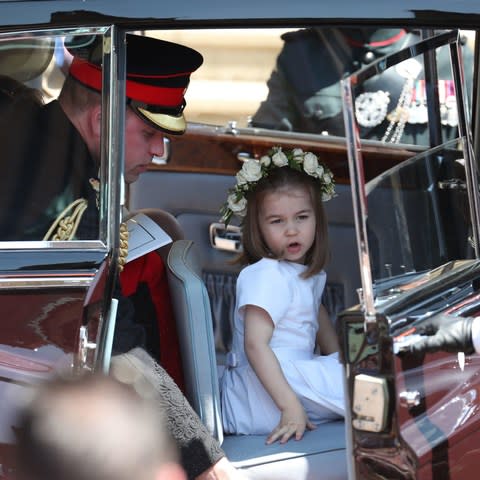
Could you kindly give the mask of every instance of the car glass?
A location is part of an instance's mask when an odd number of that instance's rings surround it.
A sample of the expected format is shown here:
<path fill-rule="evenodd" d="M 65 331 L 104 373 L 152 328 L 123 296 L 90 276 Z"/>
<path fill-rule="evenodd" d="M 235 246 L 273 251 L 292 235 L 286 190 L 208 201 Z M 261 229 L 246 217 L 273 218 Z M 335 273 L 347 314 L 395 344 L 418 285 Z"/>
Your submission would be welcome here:
<path fill-rule="evenodd" d="M 367 228 L 373 279 L 379 280 L 414 272 L 421 272 L 435 268 L 449 261 L 474 258 L 474 252 L 471 240 L 471 221 L 465 179 L 465 160 L 456 140 L 443 146 L 418 155 L 385 173 L 367 186 L 368 198 L 368 211 Z"/>
<path fill-rule="evenodd" d="M 0 132 L 2 149 L 0 153 L 3 165 L 0 199 L 4 207 L 0 215 L 0 241 L 85 240 L 99 239 L 99 218 L 96 201 L 98 182 L 99 159 L 91 156 L 88 148 L 65 114 L 65 106 L 59 102 L 58 97 L 64 86 L 73 51 L 78 51 L 94 39 L 95 35 L 54 35 L 14 38 L 8 36 L 0 38 Z M 87 208 L 89 202 L 94 208 Z"/>
<path fill-rule="evenodd" d="M 417 275 L 451 261 L 475 258 L 475 246 L 467 184 L 466 161 L 471 146 L 468 122 L 468 108 L 465 113 L 459 108 L 455 93 L 469 95 L 468 83 L 466 89 L 458 82 L 452 80 L 440 82 L 436 94 L 424 99 L 428 125 L 438 125 L 439 136 L 431 135 L 430 142 L 439 141 L 438 146 L 417 154 L 388 170 L 363 186 L 358 178 L 359 189 L 365 191 L 364 216 L 372 281 L 376 284 L 378 296 L 395 295 L 409 289 L 394 287 L 414 279 Z M 422 55 L 410 55 L 389 58 L 375 67 L 377 72 L 387 73 L 393 69 L 405 76 L 405 82 L 408 86 L 400 96 L 395 109 L 390 116 L 389 126 L 384 134 L 391 139 L 401 136 L 408 126 L 405 120 L 409 118 L 417 104 L 411 101 L 412 87 L 424 68 Z M 376 75 L 371 76 L 372 70 L 365 69 L 344 83 L 352 85 L 350 100 L 347 87 L 345 91 L 345 100 L 349 104 L 350 118 L 354 117 L 352 109 L 357 113 L 357 99 L 363 95 L 363 84 L 366 79 L 375 81 Z M 447 54 L 457 33 L 445 34 L 442 38 L 450 37 L 451 42 L 435 49 L 434 43 L 422 42 L 428 52 L 435 52 L 434 68 L 441 72 L 440 61 L 452 71 L 459 71 L 462 65 L 453 58 L 443 59 L 441 54 Z M 357 149 L 353 149 L 358 161 L 362 162 Z M 436 101 L 439 109 L 431 108 Z M 361 122 L 356 114 L 356 122 Z M 465 135 L 461 137 L 462 127 Z"/>
<path fill-rule="evenodd" d="M 189 121 L 224 126 L 265 128 L 288 134 L 319 134 L 332 137 L 345 136 L 340 85 L 341 79 L 383 57 L 420 41 L 432 32 L 397 28 L 349 28 L 311 27 L 312 28 L 229 30 L 155 31 L 147 34 L 177 41 L 184 41 L 202 51 L 206 62 L 192 80 L 187 95 Z M 360 138 L 376 141 L 427 146 L 429 142 L 426 114 L 425 74 L 423 68 L 411 70 L 391 69 L 365 82 L 355 101 Z M 448 57 L 448 46 L 436 52 L 438 64 L 438 83 L 444 140 L 454 138 L 456 129 L 453 83 Z M 461 41 L 468 95 L 471 99 L 473 71 L 473 34 L 462 30 Z M 393 117 L 398 106 L 405 110 L 405 118 L 397 123 Z"/>

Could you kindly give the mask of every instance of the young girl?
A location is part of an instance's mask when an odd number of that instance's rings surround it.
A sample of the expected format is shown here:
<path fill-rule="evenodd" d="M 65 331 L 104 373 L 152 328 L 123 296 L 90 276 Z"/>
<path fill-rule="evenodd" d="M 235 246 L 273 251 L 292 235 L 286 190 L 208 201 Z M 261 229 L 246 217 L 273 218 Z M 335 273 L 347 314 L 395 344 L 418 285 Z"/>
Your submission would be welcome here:
<path fill-rule="evenodd" d="M 323 270 L 328 254 L 327 223 L 322 203 L 335 195 L 331 172 L 319 163 L 315 154 L 297 149 L 287 153 L 277 147 L 259 161 L 249 160 L 237 175 L 237 183 L 222 210 L 224 222 L 228 223 L 233 213 L 243 217 L 243 253 L 241 261 L 248 264 L 238 276 L 232 351 L 227 356 L 227 366 L 221 380 L 222 414 L 225 432 L 240 434 L 268 434 L 267 443 L 287 442 L 290 437 L 300 440 L 306 429 L 313 429 L 320 423 L 342 417 L 344 412 L 343 381 L 342 369 L 337 357 L 338 345 L 336 335 L 325 308 L 320 303 L 327 276 Z"/>

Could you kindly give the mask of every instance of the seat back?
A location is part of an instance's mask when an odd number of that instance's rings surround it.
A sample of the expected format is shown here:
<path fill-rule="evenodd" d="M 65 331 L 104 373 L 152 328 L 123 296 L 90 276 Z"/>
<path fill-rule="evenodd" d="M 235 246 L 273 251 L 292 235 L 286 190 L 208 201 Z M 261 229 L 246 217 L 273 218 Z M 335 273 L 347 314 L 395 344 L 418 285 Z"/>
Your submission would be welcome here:
<path fill-rule="evenodd" d="M 183 370 L 185 379 L 186 395 L 192 406 L 212 435 L 222 443 L 223 439 L 220 410 L 220 399 L 210 300 L 202 276 L 198 254 L 192 241 L 188 240 L 177 240 L 171 245 L 167 260 L 168 279 L 173 309 L 176 320 L 182 357 Z"/>
<path fill-rule="evenodd" d="M 183 230 L 176 217 L 167 211 L 157 208 L 143 208 L 131 212 L 132 216 L 136 214 L 142 213 L 146 215 L 155 222 L 172 238 L 172 242 L 185 238 Z M 171 243 L 157 249 L 165 263 L 172 244 Z"/>

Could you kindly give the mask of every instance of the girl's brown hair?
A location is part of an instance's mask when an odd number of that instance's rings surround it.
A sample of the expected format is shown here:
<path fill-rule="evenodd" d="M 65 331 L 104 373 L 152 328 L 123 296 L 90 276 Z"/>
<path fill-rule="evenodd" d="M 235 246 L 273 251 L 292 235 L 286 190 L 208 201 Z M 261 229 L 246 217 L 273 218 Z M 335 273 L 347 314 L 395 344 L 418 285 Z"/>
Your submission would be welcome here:
<path fill-rule="evenodd" d="M 263 258 L 276 258 L 266 244 L 260 232 L 259 220 L 259 209 L 265 195 L 286 187 L 303 187 L 309 192 L 313 207 L 316 220 L 316 229 L 314 243 L 307 253 L 306 260 L 307 269 L 301 276 L 307 278 L 321 271 L 327 263 L 329 256 L 327 221 L 322 199 L 322 193 L 318 186 L 318 180 L 306 174 L 287 167 L 273 169 L 268 176 L 262 178 L 255 187 L 246 197 L 248 203 L 247 212 L 242 223 L 242 235 L 243 251 L 236 263 L 247 264 L 253 263 Z"/>

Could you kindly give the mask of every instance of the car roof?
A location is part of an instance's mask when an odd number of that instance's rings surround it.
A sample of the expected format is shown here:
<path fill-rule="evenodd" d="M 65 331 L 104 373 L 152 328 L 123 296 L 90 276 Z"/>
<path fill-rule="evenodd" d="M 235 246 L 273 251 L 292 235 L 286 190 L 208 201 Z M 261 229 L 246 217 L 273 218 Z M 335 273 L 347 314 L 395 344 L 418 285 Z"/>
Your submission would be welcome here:
<path fill-rule="evenodd" d="M 476 0 L 405 0 L 401 2 L 385 2 L 385 0 L 370 0 L 366 3 L 355 0 L 338 0 L 326 3 L 315 0 L 298 0 L 294 2 L 278 2 L 278 0 L 244 0 L 236 3 L 213 0 L 178 0 L 174 2 L 163 2 L 148 0 L 55 0 L 48 1 L 28 0 L 0 0 L 3 24 L 0 28 L 42 28 L 117 24 L 126 26 L 133 25 L 147 28 L 154 25 L 158 28 L 162 22 L 167 26 L 208 26 L 212 24 L 229 26 L 252 25 L 265 26 L 306 24 L 313 23 L 359 25 L 365 23 L 377 23 L 407 26 L 431 26 L 448 28 L 460 25 L 465 29 L 480 24 L 480 3 Z"/>

